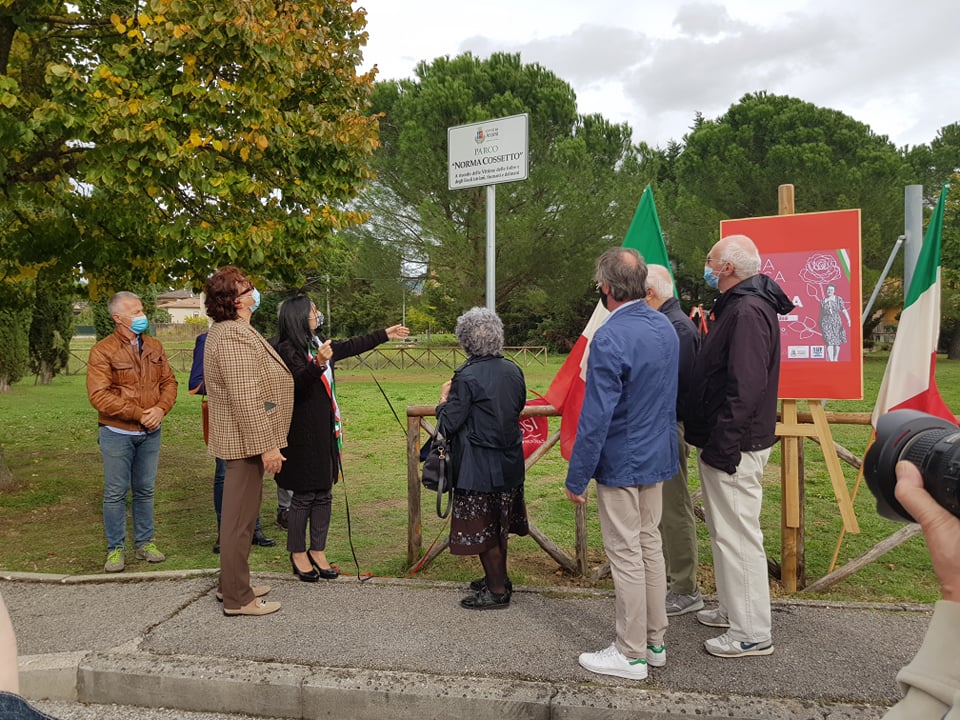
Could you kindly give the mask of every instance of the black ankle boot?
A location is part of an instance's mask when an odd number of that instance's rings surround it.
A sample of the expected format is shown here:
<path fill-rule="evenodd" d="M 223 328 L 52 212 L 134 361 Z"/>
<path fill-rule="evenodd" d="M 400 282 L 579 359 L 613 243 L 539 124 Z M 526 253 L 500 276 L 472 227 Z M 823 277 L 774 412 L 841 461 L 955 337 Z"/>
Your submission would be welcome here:
<path fill-rule="evenodd" d="M 461 606 L 467 609 L 485 610 L 488 609 L 503 609 L 509 607 L 511 596 L 509 592 L 501 594 L 492 593 L 486 586 L 484 589 L 461 600 Z"/>

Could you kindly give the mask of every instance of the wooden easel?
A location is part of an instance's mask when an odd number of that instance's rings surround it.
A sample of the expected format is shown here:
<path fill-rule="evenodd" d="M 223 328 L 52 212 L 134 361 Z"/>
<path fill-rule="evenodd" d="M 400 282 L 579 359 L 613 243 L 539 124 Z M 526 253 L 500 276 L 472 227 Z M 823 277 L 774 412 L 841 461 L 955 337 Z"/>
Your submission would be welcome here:
<path fill-rule="evenodd" d="M 781 439 L 781 556 L 781 580 L 784 590 L 792 593 L 805 586 L 803 502 L 804 494 L 801 457 L 803 437 L 817 438 L 823 451 L 826 464 L 846 532 L 859 534 L 859 527 L 829 426 L 821 400 L 807 399 L 813 424 L 798 422 L 797 399 L 783 399 L 781 409 L 781 422 L 777 423 L 776 433 Z M 786 184 L 778 187 L 779 215 L 795 214 L 794 185 Z"/>

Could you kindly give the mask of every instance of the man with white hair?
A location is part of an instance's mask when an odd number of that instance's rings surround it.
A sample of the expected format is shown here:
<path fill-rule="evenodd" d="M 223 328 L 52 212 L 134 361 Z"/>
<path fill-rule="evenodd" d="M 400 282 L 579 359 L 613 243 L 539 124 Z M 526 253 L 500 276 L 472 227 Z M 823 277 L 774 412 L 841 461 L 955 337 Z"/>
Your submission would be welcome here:
<path fill-rule="evenodd" d="M 751 239 L 740 234 L 720 239 L 707 254 L 703 279 L 721 293 L 712 311 L 715 318 L 694 365 L 692 384 L 685 400 L 685 440 L 697 449 L 706 520 L 711 539 L 719 607 L 697 612 L 699 623 L 727 630 L 721 636 L 705 641 L 706 651 L 718 657 L 769 655 L 774 651 L 766 560 L 760 523 L 763 470 L 776 439 L 777 397 L 780 366 L 780 329 L 777 315 L 789 313 L 794 307 L 780 287 L 767 276 L 759 274 L 760 256 Z"/>
<path fill-rule="evenodd" d="M 676 616 L 703 609 L 703 601 L 697 582 L 698 558 L 696 524 L 693 503 L 688 490 L 688 469 L 689 447 L 683 438 L 683 400 L 690 383 L 695 359 L 700 346 L 700 338 L 696 326 L 684 312 L 674 294 L 674 282 L 669 270 L 662 265 L 650 264 L 648 268 L 646 303 L 667 317 L 677 334 L 679 341 L 678 383 L 676 408 L 677 412 L 678 448 L 679 471 L 662 485 L 662 511 L 660 527 L 668 581 L 668 592 L 666 596 L 666 611 L 668 616 Z"/>

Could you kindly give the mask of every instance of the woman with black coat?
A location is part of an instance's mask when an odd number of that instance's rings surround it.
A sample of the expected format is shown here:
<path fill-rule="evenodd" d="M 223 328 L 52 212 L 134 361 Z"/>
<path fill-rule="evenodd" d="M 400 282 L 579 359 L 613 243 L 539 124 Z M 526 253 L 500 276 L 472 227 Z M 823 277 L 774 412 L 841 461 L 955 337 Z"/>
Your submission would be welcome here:
<path fill-rule="evenodd" d="M 513 586 L 507 575 L 507 541 L 509 533 L 528 535 L 523 486 L 525 469 L 519 418 L 526 401 L 526 386 L 521 368 L 501 355 L 504 339 L 502 322 L 493 310 L 476 307 L 461 315 L 456 324 L 456 337 L 469 358 L 443 386 L 436 412 L 438 423 L 453 441 L 455 465 L 457 469 L 449 543 L 450 552 L 455 555 L 478 555 L 485 575 L 471 583 L 472 594 L 462 599 L 461 605 L 468 609 L 497 609 L 509 607 Z"/>
<path fill-rule="evenodd" d="M 339 574 L 339 570 L 326 559 L 325 548 L 331 517 L 332 487 L 339 477 L 340 414 L 336 401 L 333 367 L 336 360 L 361 354 L 389 340 L 406 337 L 410 330 L 399 325 L 342 341 L 324 341 L 316 335 L 323 319 L 307 294 L 299 294 L 282 302 L 279 313 L 279 331 L 273 345 L 292 373 L 294 380 L 294 409 L 284 453 L 286 458 L 281 470 L 275 477 L 278 486 L 293 492 L 288 518 L 287 550 L 290 554 L 293 573 L 302 581 L 314 582 L 321 578 L 334 580 Z M 305 538 L 308 521 L 310 528 L 310 545 L 308 553 Z"/>

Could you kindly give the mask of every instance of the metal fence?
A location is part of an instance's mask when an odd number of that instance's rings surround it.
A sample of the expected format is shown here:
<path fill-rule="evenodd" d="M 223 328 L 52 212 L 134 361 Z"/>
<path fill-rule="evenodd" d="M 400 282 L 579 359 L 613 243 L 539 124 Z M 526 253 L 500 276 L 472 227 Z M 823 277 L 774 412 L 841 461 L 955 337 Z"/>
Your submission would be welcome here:
<path fill-rule="evenodd" d="M 466 357 L 462 349 L 458 347 L 437 347 L 410 345 L 384 345 L 361 355 L 366 366 L 375 369 L 395 368 L 400 369 L 428 369 L 447 368 L 454 369 L 463 363 Z M 504 348 L 503 354 L 523 367 L 534 365 L 547 365 L 548 351 L 545 346 L 514 346 Z M 186 373 L 191 370 L 193 349 L 179 348 L 166 348 L 168 359 L 175 371 Z M 85 374 L 89 350 L 75 351 L 71 350 L 67 374 Z M 352 357 L 337 361 L 337 367 L 343 369 L 354 369 L 361 366 L 360 358 Z"/>

